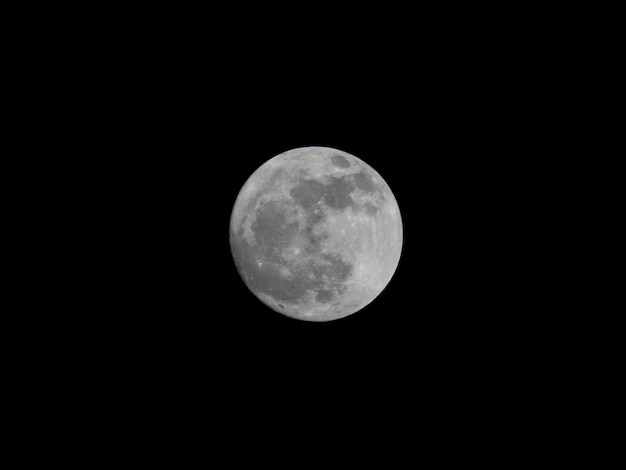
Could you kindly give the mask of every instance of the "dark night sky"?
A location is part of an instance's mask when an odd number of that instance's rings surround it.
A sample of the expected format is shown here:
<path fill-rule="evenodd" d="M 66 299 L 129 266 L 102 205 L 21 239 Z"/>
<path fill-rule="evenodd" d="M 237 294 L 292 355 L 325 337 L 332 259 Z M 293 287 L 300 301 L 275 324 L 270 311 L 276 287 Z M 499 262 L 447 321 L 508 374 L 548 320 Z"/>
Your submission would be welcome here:
<path fill-rule="evenodd" d="M 141 283 L 156 311 L 144 313 L 160 318 L 159 334 L 177 333 L 173 340 L 187 347 L 209 348 L 215 355 L 241 355 L 243 361 L 266 361 L 265 368 L 280 371 L 287 363 L 325 364 L 337 373 L 345 367 L 367 370 L 373 361 L 410 367 L 423 355 L 445 362 L 447 358 L 485 354 L 486 343 L 497 349 L 510 340 L 524 300 L 511 293 L 517 287 L 507 273 L 512 248 L 508 239 L 517 228 L 507 216 L 517 203 L 502 194 L 512 182 L 519 149 L 505 138 L 510 129 L 486 97 L 464 96 L 452 85 L 420 68 L 408 76 L 389 68 L 384 78 L 346 72 L 349 78 L 318 82 L 318 67 L 306 63 L 294 84 L 277 83 L 251 71 L 243 85 L 192 79 L 190 91 L 181 87 L 182 96 L 162 105 L 135 132 L 133 140 L 144 133 L 149 150 L 135 153 L 126 161 L 134 182 L 140 178 L 140 203 L 131 219 L 135 222 L 145 216 L 151 232 L 140 252 L 148 258 L 150 283 Z M 349 318 L 326 324 L 310 324 L 284 318 L 265 307 L 248 291 L 235 270 L 228 246 L 228 221 L 238 190 L 257 167 L 273 156 L 291 148 L 310 145 L 334 146 L 357 156 L 375 168 L 393 189 L 403 214 L 404 246 L 399 268 L 388 287 L 369 307 Z M 137 326 L 142 327 L 144 314 L 139 312 Z M 504 160 L 501 149 L 510 149 Z M 214 339 L 205 343 L 205 334 Z"/>
<path fill-rule="evenodd" d="M 315 409 L 335 407 L 356 423 L 365 416 L 392 417 L 430 414 L 434 424 L 438 413 L 476 413 L 476 403 L 493 404 L 536 362 L 537 351 L 545 350 L 551 327 L 541 315 L 537 297 L 549 285 L 531 276 L 533 247 L 542 234 L 525 223 L 535 188 L 526 175 L 545 174 L 539 141 L 542 127 L 531 75 L 525 73 L 514 44 L 466 33 L 453 27 L 425 29 L 429 19 L 408 20 L 389 35 L 374 34 L 371 22 L 354 32 L 323 27 L 328 42 L 320 42 L 303 26 L 271 40 L 262 34 L 228 35 L 205 26 L 195 28 L 184 23 L 170 30 L 153 23 L 160 32 L 112 42 L 87 51 L 71 81 L 59 80 L 69 94 L 55 92 L 51 109 L 69 109 L 68 125 L 62 127 L 71 140 L 52 132 L 49 142 L 68 141 L 68 175 L 80 171 L 80 223 L 72 242 L 86 245 L 80 262 L 94 277 L 78 272 L 75 301 L 80 313 L 62 325 L 79 342 L 87 369 L 109 377 L 112 383 L 133 384 L 145 395 L 160 394 L 162 402 L 189 403 L 188 413 L 208 413 L 200 406 L 227 406 L 270 422 L 276 409 L 285 416 L 313 409 L 304 419 L 315 420 Z M 362 159 L 383 175 L 398 200 L 404 223 L 404 249 L 397 272 L 384 292 L 365 309 L 347 318 L 329 323 L 310 323 L 284 318 L 263 305 L 249 292 L 236 271 L 228 244 L 229 217 L 237 194 L 248 177 L 265 161 L 290 148 L 313 145 L 336 147 Z M 313 40 L 290 41 L 298 34 Z"/>
<path fill-rule="evenodd" d="M 533 164 L 524 153 L 523 120 L 518 112 L 520 93 L 509 93 L 504 78 L 494 86 L 495 60 L 481 59 L 456 45 L 440 43 L 438 49 L 405 47 L 395 50 L 356 45 L 340 51 L 307 45 L 301 49 L 278 52 L 272 46 L 249 45 L 198 59 L 201 48 L 161 50 L 152 57 L 143 53 L 141 61 L 129 60 L 123 74 L 111 72 L 117 79 L 104 78 L 106 94 L 96 96 L 103 124 L 85 133 L 102 157 L 101 175 L 110 176 L 111 200 L 120 205 L 129 236 L 125 248 L 138 260 L 122 274 L 129 277 L 126 293 L 134 295 L 132 305 L 150 304 L 132 313 L 128 322 L 141 331 L 147 317 L 156 317 L 156 336 L 176 333 L 170 340 L 204 349 L 203 334 L 226 343 L 225 355 L 235 352 L 257 358 L 274 349 L 282 358 L 335 358 L 340 354 L 376 356 L 408 366 L 411 358 L 432 348 L 444 354 L 466 354 L 480 343 L 495 341 L 490 329 L 504 318 L 502 312 L 518 313 L 524 301 L 510 293 L 515 287 L 504 272 L 513 254 L 509 238 L 520 230 L 509 217 L 519 202 L 510 191 L 524 165 Z M 239 189 L 257 167 L 284 150 L 307 145 L 331 146 L 350 152 L 373 166 L 389 182 L 401 208 L 404 226 L 404 252 L 396 275 L 382 295 L 362 312 L 330 325 L 307 324 L 279 317 L 249 294 L 234 268 L 228 247 L 228 220 Z M 506 332 L 497 341 L 506 341 Z"/>
<path fill-rule="evenodd" d="M 579 60 L 582 51 L 595 54 L 584 20 L 566 18 L 575 7 L 560 8 L 551 17 L 547 7 L 437 4 L 407 7 L 372 2 L 352 8 L 301 2 L 273 7 L 267 2 L 127 5 L 32 6 L 7 34 L 9 51 L 20 60 L 7 66 L 7 96 L 19 104 L 7 120 L 19 129 L 16 148 L 7 145 L 7 162 L 18 161 L 25 170 L 6 170 L 6 206 L 24 218 L 5 223 L 8 233 L 24 233 L 24 246 L 5 244 L 7 253 L 20 259 L 21 269 L 7 274 L 21 288 L 7 312 L 7 364 L 21 373 L 6 380 L 10 397 L 24 395 L 25 402 L 8 401 L 20 420 L 12 435 L 48 456 L 40 441 L 68 456 L 118 459 L 133 450 L 141 461 L 170 453 L 177 468 L 186 456 L 208 463 L 221 457 L 276 461 L 289 458 L 289 467 L 318 460 L 327 467 L 342 449 L 352 467 L 359 456 L 376 467 L 400 467 L 408 462 L 495 460 L 498 452 L 517 460 L 553 448 L 559 460 L 571 450 L 570 432 L 584 437 L 579 403 L 596 401 L 575 394 L 599 382 L 579 374 L 581 365 L 596 368 L 585 334 L 572 331 L 577 316 L 566 305 L 580 298 L 562 271 L 580 272 L 577 240 L 558 225 L 567 210 L 576 218 L 583 204 L 557 184 L 565 181 L 575 190 L 588 182 L 567 172 L 576 165 L 564 142 L 576 147 L 579 137 L 569 124 L 581 114 L 577 79 L 594 70 Z M 237 194 L 249 176 L 265 161 L 288 149 L 313 145 L 335 147 L 361 158 L 380 173 L 397 197 L 404 225 L 404 246 L 398 269 L 386 289 L 368 307 L 344 319 L 325 323 L 300 322 L 271 311 L 249 292 L 236 270 L 229 248 L 229 219 Z M 558 25 L 568 25 L 584 39 L 571 45 L 572 33 L 559 33 Z M 586 326 L 598 308 L 583 310 L 577 322 Z M 581 159 L 581 169 L 599 154 L 596 148 Z M 575 67 L 559 71 L 559 63 L 569 56 Z M 13 316 L 26 326 L 21 332 L 10 328 Z M 587 231 L 584 218 L 572 231 Z"/>

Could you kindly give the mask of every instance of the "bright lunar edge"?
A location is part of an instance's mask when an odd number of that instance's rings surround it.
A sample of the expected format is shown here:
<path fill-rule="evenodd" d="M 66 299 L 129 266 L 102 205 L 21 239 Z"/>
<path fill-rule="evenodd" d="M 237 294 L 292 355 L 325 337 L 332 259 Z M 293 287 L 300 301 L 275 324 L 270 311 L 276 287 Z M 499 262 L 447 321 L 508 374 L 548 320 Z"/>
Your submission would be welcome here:
<path fill-rule="evenodd" d="M 389 186 L 375 170 L 357 157 L 343 151 L 326 147 L 301 147 L 284 152 L 267 161 L 250 176 L 236 198 L 230 221 L 230 245 L 236 267 L 246 285 L 255 296 L 272 309 L 289 317 L 310 321 L 327 321 L 342 318 L 357 312 L 373 301 L 389 283 L 399 263 L 403 241 L 402 220 L 397 202 Z"/>

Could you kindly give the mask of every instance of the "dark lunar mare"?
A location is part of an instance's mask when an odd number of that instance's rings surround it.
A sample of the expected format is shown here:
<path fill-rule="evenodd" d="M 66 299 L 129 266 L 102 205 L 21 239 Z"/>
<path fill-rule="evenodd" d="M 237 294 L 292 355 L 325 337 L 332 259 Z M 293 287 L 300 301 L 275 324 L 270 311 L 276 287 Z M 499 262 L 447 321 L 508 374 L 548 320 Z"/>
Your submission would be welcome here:
<path fill-rule="evenodd" d="M 350 166 L 350 162 L 344 156 L 337 154 L 336 154 L 331 157 L 331 162 L 336 166 L 342 168 L 347 168 Z"/>
<path fill-rule="evenodd" d="M 293 239 L 298 232 L 299 227 L 299 223 L 296 221 L 290 224 L 287 223 L 285 215 L 285 204 L 277 201 L 269 201 L 257 210 L 257 215 L 255 221 L 251 224 L 251 229 L 254 234 L 257 243 L 263 253 L 270 258 L 276 255 L 287 244 Z"/>
<path fill-rule="evenodd" d="M 328 183 L 324 184 L 314 180 L 300 179 L 294 187 L 289 191 L 291 196 L 297 204 L 306 209 L 310 208 L 323 199 L 328 206 L 335 209 L 344 209 L 355 204 L 349 194 L 355 189 L 354 184 L 350 181 L 348 177 L 331 177 Z"/>
<path fill-rule="evenodd" d="M 376 185 L 370 176 L 364 171 L 359 172 L 352 175 L 352 179 L 357 188 L 367 193 L 373 193 L 379 191 Z"/>
<path fill-rule="evenodd" d="M 316 274 L 316 278 L 326 278 L 329 282 L 329 287 L 322 284 L 318 289 L 315 300 L 321 303 L 326 303 L 333 300 L 346 291 L 346 286 L 342 283 L 348 280 L 352 271 L 352 265 L 344 261 L 339 255 L 333 254 L 323 254 L 321 257 L 328 263 Z"/>
<path fill-rule="evenodd" d="M 330 183 L 324 186 L 324 200 L 328 206 L 337 209 L 345 209 L 349 206 L 353 206 L 354 202 L 349 194 L 354 190 L 353 184 L 345 177 L 340 177 L 338 178 L 332 177 Z"/>
<path fill-rule="evenodd" d="M 324 192 L 324 185 L 318 182 L 313 180 L 302 179 L 291 189 L 290 194 L 295 202 L 305 208 L 310 207 L 322 199 Z"/>
<path fill-rule="evenodd" d="M 329 234 L 325 231 L 315 230 L 315 227 L 324 220 L 324 214 L 318 210 L 316 211 L 309 211 L 305 218 L 306 222 L 302 232 L 306 241 L 304 248 L 307 253 L 312 254 L 319 253 L 321 250 L 321 242 L 329 238 Z"/>
<path fill-rule="evenodd" d="M 364 205 L 364 209 L 367 214 L 373 216 L 377 214 L 380 210 L 380 208 L 369 202 L 368 202 Z"/>
<path fill-rule="evenodd" d="M 323 221 L 324 219 L 324 215 L 322 211 L 320 210 L 310 210 L 306 215 L 307 228 L 315 225 Z"/>

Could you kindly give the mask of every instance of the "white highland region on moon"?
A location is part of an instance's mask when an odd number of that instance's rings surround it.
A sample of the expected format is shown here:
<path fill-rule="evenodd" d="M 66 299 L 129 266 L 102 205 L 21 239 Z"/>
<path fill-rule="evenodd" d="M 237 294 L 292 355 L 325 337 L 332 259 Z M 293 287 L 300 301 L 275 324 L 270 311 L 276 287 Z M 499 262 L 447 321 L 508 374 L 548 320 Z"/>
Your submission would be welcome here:
<path fill-rule="evenodd" d="M 301 147 L 284 152 L 267 161 L 252 174 L 240 191 L 235 202 L 230 221 L 230 245 L 235 265 L 244 282 L 254 295 L 273 310 L 293 318 L 310 321 L 328 321 L 348 316 L 360 310 L 373 301 L 389 283 L 399 263 L 403 240 L 401 216 L 396 199 L 384 179 L 369 165 L 349 153 L 328 147 Z"/>

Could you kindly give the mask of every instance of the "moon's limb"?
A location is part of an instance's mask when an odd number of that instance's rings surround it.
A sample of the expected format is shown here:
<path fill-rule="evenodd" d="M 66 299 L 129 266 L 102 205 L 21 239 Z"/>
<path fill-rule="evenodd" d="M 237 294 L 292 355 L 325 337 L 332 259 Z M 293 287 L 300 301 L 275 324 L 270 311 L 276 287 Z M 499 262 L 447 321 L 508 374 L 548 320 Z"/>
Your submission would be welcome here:
<path fill-rule="evenodd" d="M 304 147 L 285 152 L 264 163 L 244 184 L 236 200 L 231 217 L 230 232 L 231 249 L 238 270 L 249 289 L 270 308 L 291 317 L 312 321 L 325 321 L 345 317 L 363 308 L 376 298 L 392 278 L 398 264 L 402 247 L 402 223 L 399 209 L 390 188 L 379 174 L 363 161 L 345 152 L 325 147 Z"/>

